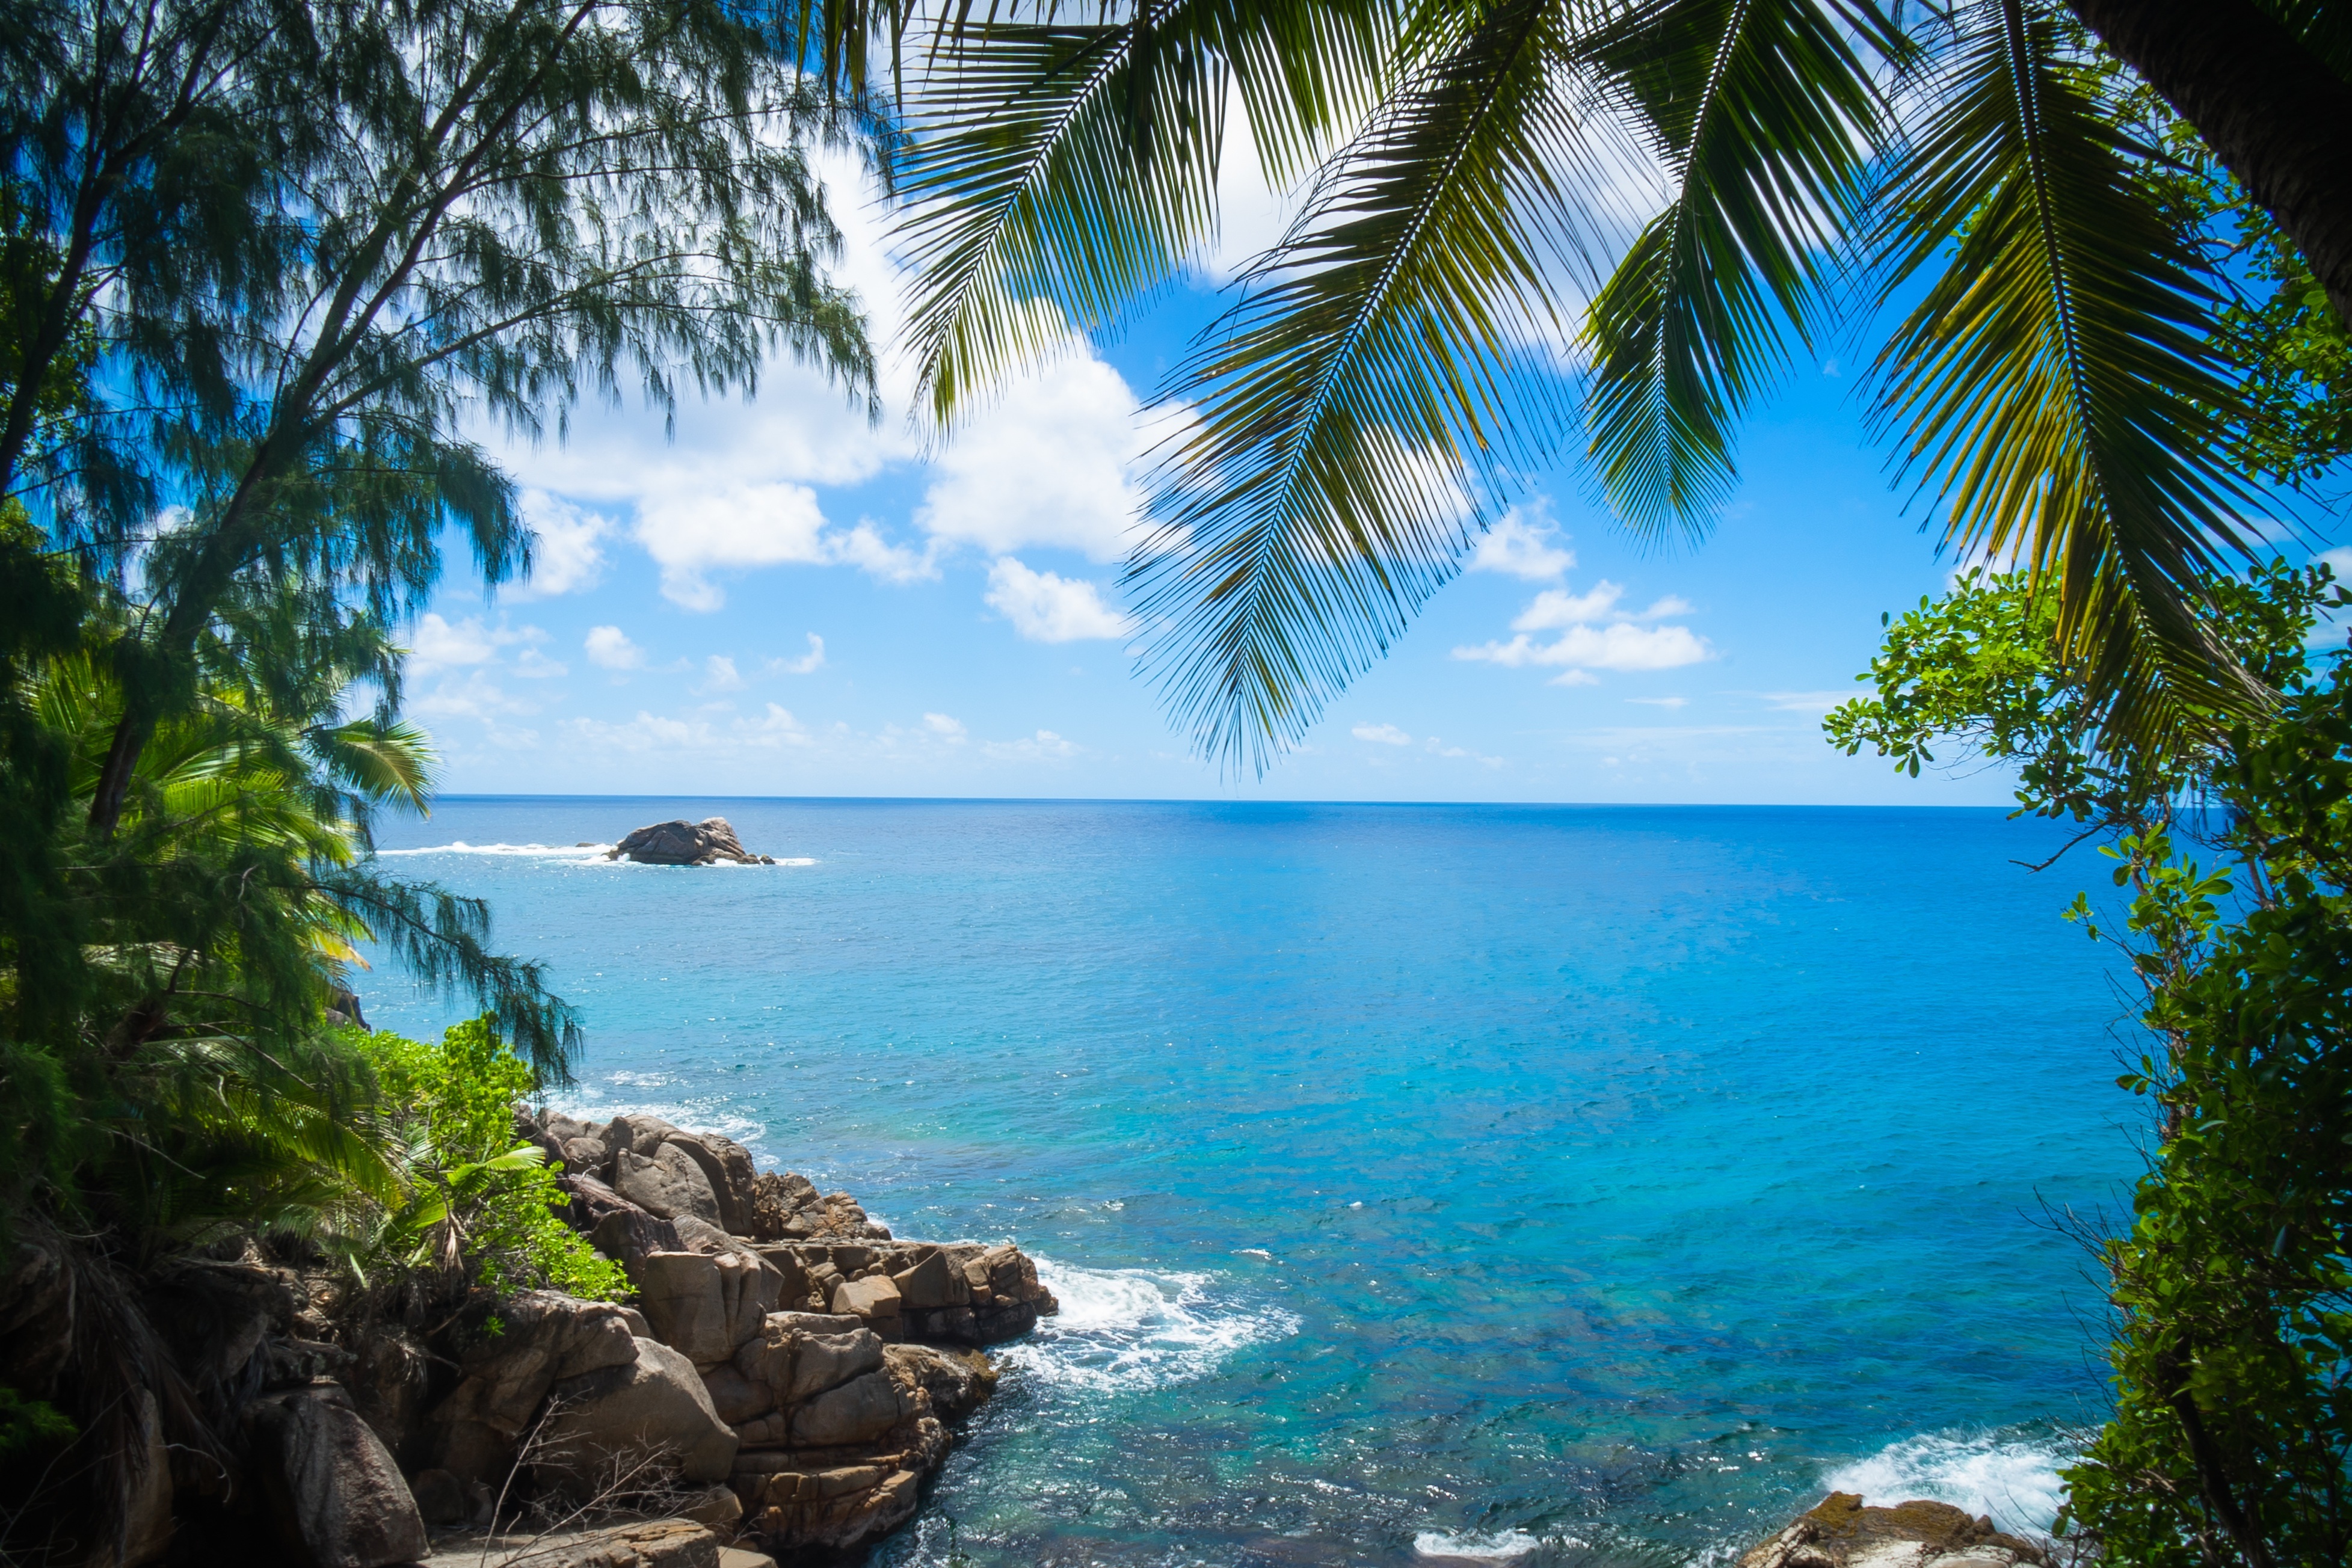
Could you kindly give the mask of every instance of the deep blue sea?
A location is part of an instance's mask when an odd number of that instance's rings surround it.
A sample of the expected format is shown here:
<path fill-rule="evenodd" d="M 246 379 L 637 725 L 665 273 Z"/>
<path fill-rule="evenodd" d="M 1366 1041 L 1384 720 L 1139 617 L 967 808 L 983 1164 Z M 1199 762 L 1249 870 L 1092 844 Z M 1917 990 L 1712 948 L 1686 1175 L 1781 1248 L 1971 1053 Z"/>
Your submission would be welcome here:
<path fill-rule="evenodd" d="M 1061 1317 L 1003 1354 L 1009 1374 L 913 1525 L 876 1552 L 877 1565 L 1426 1563 L 1451 1554 L 1599 1565 L 1722 1563 L 1835 1485 L 1882 1500 L 1936 1495 L 2025 1527 L 2049 1524 L 2066 1436 L 2101 1411 L 2100 1302 L 2084 1252 L 2050 1216 L 2116 1207 L 2137 1171 L 2138 1104 L 2113 1086 L 2124 1003 L 2107 959 L 2058 915 L 2077 887 L 2105 883 L 2095 856 L 2029 875 L 2057 835 L 1992 810 L 558 799 L 457 799 L 381 831 L 389 869 L 490 900 L 500 946 L 541 960 L 587 1021 L 587 1051 L 564 1107 L 598 1117 L 632 1109 L 729 1133 L 770 1163 L 850 1190 L 902 1236 L 1018 1240 L 1066 1303 Z M 661 869 L 611 863 L 574 845 L 667 818 L 724 815 L 773 868 Z M 380 969 L 363 992 L 373 1023 L 414 1034 L 461 1012 Z"/>

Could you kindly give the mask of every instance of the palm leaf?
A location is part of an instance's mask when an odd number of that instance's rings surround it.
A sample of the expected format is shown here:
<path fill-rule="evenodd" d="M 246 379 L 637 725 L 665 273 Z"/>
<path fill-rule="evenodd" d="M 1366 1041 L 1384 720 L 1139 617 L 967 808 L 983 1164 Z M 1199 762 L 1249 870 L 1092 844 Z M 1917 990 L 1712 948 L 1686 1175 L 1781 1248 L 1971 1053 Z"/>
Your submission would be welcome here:
<path fill-rule="evenodd" d="M 2096 79 L 2068 57 L 2055 7 L 2027 0 L 1983 0 L 1966 13 L 1915 144 L 1893 171 L 1893 198 L 1876 238 L 1891 292 L 1928 282 L 1882 353 L 1874 421 L 1902 432 L 1901 468 L 1948 507 L 1945 542 L 1958 551 L 2021 560 L 2036 584 L 2057 587 L 2061 653 L 2084 672 L 2116 725 L 2141 740 L 2160 740 L 2194 707 L 2245 708 L 2254 690 L 2200 626 L 2199 577 L 2226 551 L 2251 553 L 2236 513 L 2253 497 L 2221 463 L 2224 414 L 2238 398 L 2210 328 L 2217 290 L 2128 172 L 2137 149 L 2096 98 Z"/>
<path fill-rule="evenodd" d="M 1303 158 L 1380 70 L 1379 6 L 1361 0 L 1307 5 L 1290 0 L 1144 0 L 1116 20 L 987 22 L 943 21 L 908 103 L 909 141 L 897 174 L 908 204 L 902 229 L 905 256 L 919 271 L 908 332 L 922 399 L 943 427 L 974 392 L 1014 368 L 1064 349 L 1071 333 L 1108 324 L 1126 304 L 1166 279 L 1214 229 L 1216 180 L 1230 87 L 1239 92 L 1262 153 L 1285 169 Z"/>
<path fill-rule="evenodd" d="M 1668 0 L 1634 7 L 1595 36 L 1591 51 L 1674 181 L 1669 204 L 1643 231 L 1594 301 L 1584 335 L 1594 358 L 1589 414 L 1598 480 L 1614 508 L 1641 532 L 1702 528 L 1735 483 L 1729 427 L 1765 378 L 1785 362 L 1789 330 L 1804 331 L 1846 236 L 1885 117 L 1872 67 L 1906 55 L 1906 41 L 1875 4 L 1811 0 Z"/>
<path fill-rule="evenodd" d="M 1606 172 L 1577 78 L 1573 0 L 1493 0 L 1474 7 L 1429 6 L 1414 26 L 1437 47 L 1327 173 L 1286 239 L 1240 282 L 1237 303 L 1204 334 L 1174 388 L 1198 413 L 1154 476 L 1147 508 L 1152 530 L 1129 564 L 1146 628 L 1146 663 L 1202 751 L 1260 770 L 1390 643 L 1427 595 L 1452 575 L 1475 527 L 1476 487 L 1542 455 L 1548 429 L 1564 425 L 1561 382 L 1538 341 L 1561 335 L 1554 296 L 1605 240 Z"/>

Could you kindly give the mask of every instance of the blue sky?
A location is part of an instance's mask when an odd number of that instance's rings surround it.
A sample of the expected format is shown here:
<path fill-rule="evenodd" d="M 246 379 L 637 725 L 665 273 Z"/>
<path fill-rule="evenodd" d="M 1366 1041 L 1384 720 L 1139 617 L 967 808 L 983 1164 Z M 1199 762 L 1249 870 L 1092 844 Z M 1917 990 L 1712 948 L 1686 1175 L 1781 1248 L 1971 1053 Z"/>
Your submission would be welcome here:
<path fill-rule="evenodd" d="M 577 410 L 568 441 L 501 448 L 541 538 L 535 578 L 488 601 L 458 569 L 415 631 L 409 706 L 442 750 L 447 792 L 972 796 L 1923 804 L 2007 804 L 2000 776 L 1898 779 L 1882 760 L 1835 754 L 1819 737 L 1819 714 L 1853 690 L 1887 612 L 1941 590 L 1949 571 L 1864 434 L 1855 378 L 1835 359 L 1791 367 L 1785 388 L 1744 427 L 1741 487 L 1704 544 L 1645 549 L 1594 505 L 1575 466 L 1536 475 L 1469 569 L 1266 779 L 1234 780 L 1190 753 L 1126 655 L 1117 572 L 1163 373 L 1213 304 L 1214 273 L 1271 227 L 1262 211 L 1229 217 L 1226 253 L 1103 344 L 1085 344 L 1016 382 L 945 445 L 927 442 L 907 419 L 903 366 L 886 371 L 888 412 L 872 426 L 814 372 L 779 362 L 751 402 L 682 402 L 671 439 L 660 414 L 636 406 Z M 878 218 L 844 181 L 836 192 L 850 246 L 844 269 L 889 338 L 898 308 Z"/>

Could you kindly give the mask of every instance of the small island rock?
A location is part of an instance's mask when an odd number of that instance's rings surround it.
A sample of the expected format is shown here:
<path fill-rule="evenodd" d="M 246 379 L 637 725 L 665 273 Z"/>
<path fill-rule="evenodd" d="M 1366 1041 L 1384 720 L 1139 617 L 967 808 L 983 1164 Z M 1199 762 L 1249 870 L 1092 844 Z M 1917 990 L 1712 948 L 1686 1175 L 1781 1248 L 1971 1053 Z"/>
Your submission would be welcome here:
<path fill-rule="evenodd" d="M 773 864 L 772 858 L 751 853 L 743 848 L 728 821 L 714 816 L 697 824 L 679 820 L 645 826 L 629 833 L 607 852 L 606 859 L 625 859 L 640 863 L 664 865 L 709 865 L 724 862 L 741 864 Z"/>

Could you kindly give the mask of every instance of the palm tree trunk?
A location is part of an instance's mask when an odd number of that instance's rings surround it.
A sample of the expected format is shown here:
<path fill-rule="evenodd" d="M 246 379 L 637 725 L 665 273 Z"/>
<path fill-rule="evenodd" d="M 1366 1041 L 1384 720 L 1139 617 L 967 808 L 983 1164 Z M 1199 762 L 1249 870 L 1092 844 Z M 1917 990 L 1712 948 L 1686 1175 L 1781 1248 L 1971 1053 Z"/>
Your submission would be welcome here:
<path fill-rule="evenodd" d="M 2301 251 L 2340 317 L 2352 323 L 2352 87 L 2299 43 L 2264 7 L 2252 0 L 2067 0 L 2074 15 L 2189 122 Z"/>

